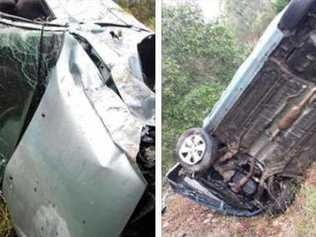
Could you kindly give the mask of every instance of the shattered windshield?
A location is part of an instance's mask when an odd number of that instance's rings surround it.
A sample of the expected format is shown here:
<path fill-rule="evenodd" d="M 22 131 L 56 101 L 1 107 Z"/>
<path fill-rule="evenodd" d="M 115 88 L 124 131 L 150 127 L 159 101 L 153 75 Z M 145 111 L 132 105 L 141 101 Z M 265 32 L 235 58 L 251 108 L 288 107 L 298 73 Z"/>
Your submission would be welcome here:
<path fill-rule="evenodd" d="M 62 43 L 63 34 L 42 31 L 33 29 L 33 30 L 10 26 L 4 24 L 0 24 L 0 115 L 0 144 L 1 166 L 0 178 L 2 178 L 5 166 L 9 158 L 12 154 L 23 131 L 23 129 L 29 117 L 33 107 L 39 102 L 39 98 L 43 93 L 42 86 L 46 84 L 46 79 L 50 69 L 56 62 Z"/>

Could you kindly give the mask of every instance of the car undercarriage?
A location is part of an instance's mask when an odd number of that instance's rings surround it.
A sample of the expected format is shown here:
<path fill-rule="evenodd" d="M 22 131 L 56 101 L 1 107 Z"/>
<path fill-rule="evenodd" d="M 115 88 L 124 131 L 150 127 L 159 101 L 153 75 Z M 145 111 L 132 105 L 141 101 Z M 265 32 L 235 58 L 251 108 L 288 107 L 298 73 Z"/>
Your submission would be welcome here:
<path fill-rule="evenodd" d="M 223 213 L 239 216 L 252 216 L 265 211 L 273 214 L 285 211 L 292 202 L 308 167 L 315 161 L 316 145 L 316 87 L 315 83 L 316 51 L 316 1 L 292 1 L 286 9 L 278 16 L 273 21 L 246 62 L 240 68 L 234 78 L 209 116 L 205 119 L 203 128 L 196 128 L 188 130 L 179 138 L 175 154 L 179 163 L 167 175 L 169 181 L 174 190 L 196 201 Z"/>

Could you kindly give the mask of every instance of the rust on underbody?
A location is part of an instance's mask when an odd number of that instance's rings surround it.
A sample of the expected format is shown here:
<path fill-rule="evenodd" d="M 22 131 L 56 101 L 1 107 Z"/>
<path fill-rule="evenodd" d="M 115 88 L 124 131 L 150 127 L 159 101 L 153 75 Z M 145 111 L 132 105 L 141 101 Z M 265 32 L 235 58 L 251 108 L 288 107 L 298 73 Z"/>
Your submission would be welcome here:
<path fill-rule="evenodd" d="M 315 94 L 316 92 L 316 88 L 313 88 L 303 99 L 299 104 L 292 107 L 279 122 L 278 124 L 278 128 L 281 130 L 285 130 L 291 127 L 294 123 L 299 117 L 302 113 L 305 106 L 309 103 L 311 99 Z"/>
<path fill-rule="evenodd" d="M 269 58 L 263 67 L 233 107 L 227 114 L 214 132 L 215 136 L 224 144 L 226 144 L 231 153 L 235 155 L 236 151 L 230 151 L 231 144 L 239 144 L 238 153 L 243 153 L 255 158 L 264 165 L 265 169 L 263 175 L 264 179 L 282 172 L 298 176 L 302 175 L 302 171 L 314 160 L 313 156 L 316 152 L 316 134 L 316 104 L 314 99 L 316 95 L 316 81 L 315 77 L 316 71 L 316 27 L 314 23 L 316 19 L 314 15 L 309 15 L 304 25 L 291 35 L 283 39 L 281 43 Z"/>
<path fill-rule="evenodd" d="M 214 135 L 224 146 L 225 153 L 220 155 L 213 167 L 221 176 L 234 193 L 242 195 L 254 195 L 254 200 L 261 200 L 265 193 L 271 194 L 277 186 L 292 186 L 291 179 L 297 181 L 303 176 L 306 169 L 315 159 L 316 147 L 316 78 L 316 32 L 315 15 L 309 15 L 306 21 L 292 34 L 284 38 L 240 97 L 231 110 L 230 109 L 226 115 L 215 130 Z M 252 181 L 256 183 L 256 191 L 251 190 L 249 185 Z"/>

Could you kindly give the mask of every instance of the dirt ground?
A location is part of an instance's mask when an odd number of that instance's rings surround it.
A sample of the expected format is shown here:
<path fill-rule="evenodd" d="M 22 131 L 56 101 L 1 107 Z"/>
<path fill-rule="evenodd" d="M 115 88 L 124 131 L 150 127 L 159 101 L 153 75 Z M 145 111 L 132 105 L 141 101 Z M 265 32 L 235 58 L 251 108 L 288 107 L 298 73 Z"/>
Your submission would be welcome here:
<path fill-rule="evenodd" d="M 225 216 L 215 213 L 209 209 L 193 202 L 174 193 L 169 189 L 166 201 L 167 208 L 162 217 L 163 233 L 163 237 L 271 237 L 316 237 L 316 163 L 309 171 L 305 183 L 297 196 L 295 201 L 288 209 L 285 213 L 274 217 L 264 214 L 250 218 L 242 218 Z"/>

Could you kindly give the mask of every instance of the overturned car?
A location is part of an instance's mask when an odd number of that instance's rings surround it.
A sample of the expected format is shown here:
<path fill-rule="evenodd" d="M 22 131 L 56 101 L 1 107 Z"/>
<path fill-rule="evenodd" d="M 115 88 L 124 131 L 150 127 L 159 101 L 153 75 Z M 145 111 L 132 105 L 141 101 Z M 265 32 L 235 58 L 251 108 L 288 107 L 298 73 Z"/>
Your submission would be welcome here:
<path fill-rule="evenodd" d="M 293 200 L 297 189 L 307 169 L 316 158 L 316 70 L 316 0 L 293 0 L 272 22 L 249 57 L 239 69 L 228 87 L 209 115 L 204 121 L 203 128 L 188 129 L 178 140 L 175 155 L 179 163 L 168 173 L 167 177 L 174 190 L 179 193 L 224 214 L 240 216 L 252 216 L 265 211 L 276 213 L 283 212 Z"/>
<path fill-rule="evenodd" d="M 155 118 L 155 38 L 153 32 L 124 11 L 111 1 L 99 0 L 0 0 L 0 89 L 1 93 L 0 106 L 0 145 L 1 167 L 0 175 L 3 186 L 3 192 L 18 236 L 24 237 L 51 236 L 73 237 L 102 236 L 119 236 L 132 215 L 131 226 L 136 225 L 140 219 L 154 216 Z M 134 211 L 142 197 L 142 202 Z"/>

